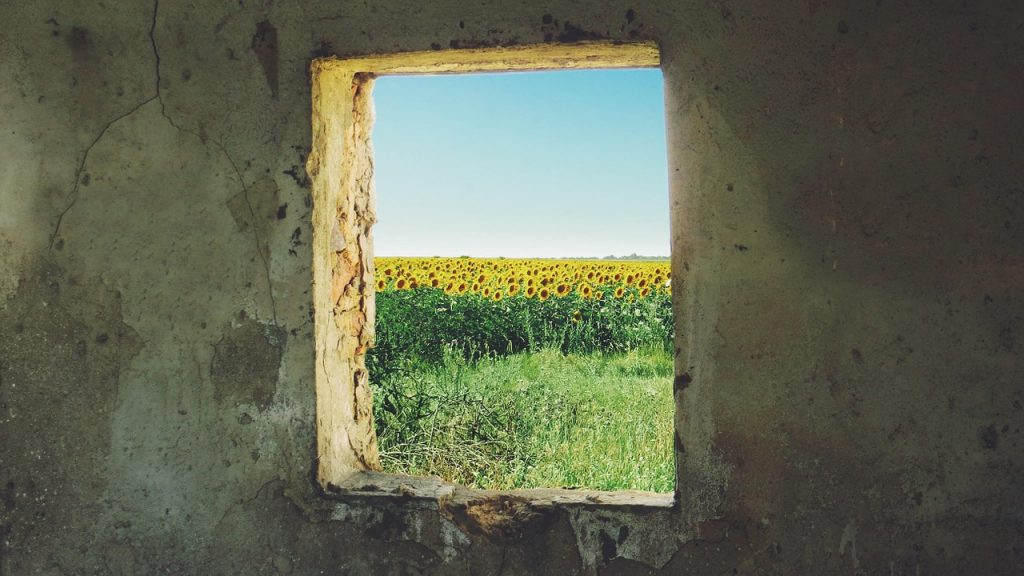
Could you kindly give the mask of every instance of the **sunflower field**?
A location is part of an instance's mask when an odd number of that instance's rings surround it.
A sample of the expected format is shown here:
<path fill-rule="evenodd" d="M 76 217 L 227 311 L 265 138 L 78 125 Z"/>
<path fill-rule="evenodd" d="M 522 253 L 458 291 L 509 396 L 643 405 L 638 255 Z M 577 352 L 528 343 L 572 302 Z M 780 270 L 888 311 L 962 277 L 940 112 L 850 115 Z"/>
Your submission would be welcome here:
<path fill-rule="evenodd" d="M 448 295 L 474 293 L 499 301 L 504 298 L 519 295 L 544 301 L 553 296 L 563 297 L 575 292 L 582 298 L 602 300 L 606 294 L 617 298 L 668 295 L 671 275 L 668 263 L 663 261 L 634 261 L 618 262 L 582 260 L 490 259 L 466 258 L 392 258 L 375 258 L 377 292 L 381 292 L 421 287 L 440 288 Z"/>
<path fill-rule="evenodd" d="M 670 290 L 671 276 L 668 261 L 640 261 L 376 257 L 376 343 L 366 357 L 374 393 L 374 413 L 383 466 L 389 471 L 437 475 L 451 481 L 486 488 L 553 486 L 611 489 L 626 488 L 662 491 L 671 490 L 671 345 L 673 329 Z M 595 458 L 608 460 L 600 471 L 586 468 Z"/>

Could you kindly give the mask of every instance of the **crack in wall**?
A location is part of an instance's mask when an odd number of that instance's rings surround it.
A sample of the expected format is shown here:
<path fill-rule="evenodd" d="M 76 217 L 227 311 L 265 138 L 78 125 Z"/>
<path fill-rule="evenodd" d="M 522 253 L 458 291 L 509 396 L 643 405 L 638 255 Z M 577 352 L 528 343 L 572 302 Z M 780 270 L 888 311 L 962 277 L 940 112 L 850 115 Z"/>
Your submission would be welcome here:
<path fill-rule="evenodd" d="M 85 168 L 90 152 L 100 141 L 111 127 L 118 122 L 128 117 L 153 100 L 159 100 L 162 115 L 176 128 L 181 129 L 167 116 L 161 94 L 160 58 L 157 48 L 154 35 L 159 5 L 159 0 L 154 0 L 153 14 L 148 35 L 155 59 L 156 82 L 154 95 L 144 100 L 123 114 L 115 118 L 106 124 L 85 150 L 78 167 L 75 172 L 75 180 L 71 191 L 68 196 L 70 200 L 69 204 L 59 214 L 47 248 L 52 249 L 60 231 L 65 216 L 77 202 L 81 183 L 81 175 Z"/>
<path fill-rule="evenodd" d="M 271 307 L 273 325 L 278 328 L 278 320 L 269 264 L 269 256 L 264 249 L 255 211 L 251 201 L 249 189 L 237 164 L 222 143 L 210 137 L 209 141 L 213 143 L 225 157 L 231 166 L 242 188 L 243 196 L 253 222 L 253 232 L 256 249 L 262 263 Z M 159 0 L 154 0 L 153 9 L 153 14 L 149 31 L 149 37 L 155 61 L 155 86 L 156 94 L 153 98 L 158 99 L 161 114 L 172 127 L 181 132 L 195 136 L 205 144 L 207 138 L 197 132 L 182 127 L 167 113 L 165 103 L 162 96 L 161 58 L 155 37 L 159 8 Z"/>
<path fill-rule="evenodd" d="M 79 196 L 79 191 L 81 184 L 81 176 L 86 166 L 90 152 L 102 139 L 107 132 L 113 125 L 130 116 L 147 104 L 158 98 L 154 95 L 144 100 L 127 111 L 113 119 L 104 126 L 90 144 L 86 147 L 81 160 L 75 172 L 75 180 L 72 189 L 68 195 L 70 202 L 58 216 L 54 229 L 50 237 L 48 248 L 52 249 L 56 239 L 59 234 L 62 223 L 65 216 L 75 204 Z"/>
<path fill-rule="evenodd" d="M 166 112 L 161 92 L 162 79 L 161 74 L 161 61 L 155 38 L 155 32 L 159 8 L 159 0 L 154 0 L 152 20 L 148 35 L 154 56 L 155 60 L 155 88 L 156 98 L 160 101 L 161 113 L 168 121 L 171 121 Z M 171 122 L 172 126 L 175 123 Z"/>
<path fill-rule="evenodd" d="M 227 518 L 236 511 L 244 508 L 255 501 L 262 496 L 267 489 L 272 485 L 277 484 L 281 484 L 284 482 L 279 478 L 273 478 L 262 483 L 252 495 L 248 497 L 239 499 L 228 506 L 220 516 L 215 525 L 219 526 L 223 525 Z"/>
<path fill-rule="evenodd" d="M 265 253 L 257 221 L 257 216 L 252 204 L 250 197 L 249 188 L 245 183 L 242 174 L 237 165 L 224 146 L 218 141 L 211 139 L 210 141 L 219 149 L 231 165 L 242 188 L 243 196 L 253 221 L 252 227 L 257 251 L 263 265 L 266 282 L 271 305 L 272 319 L 274 326 L 278 328 L 278 323 L 276 309 L 276 302 L 274 297 L 269 265 L 269 256 Z M 198 137 L 200 136 L 190 131 L 186 131 Z"/>
<path fill-rule="evenodd" d="M 155 62 L 155 94 L 139 103 L 126 112 L 113 119 L 104 126 L 85 150 L 75 173 L 74 184 L 68 196 L 70 200 L 66 207 L 59 214 L 48 244 L 48 249 L 53 249 L 65 217 L 78 201 L 81 184 L 81 178 L 92 150 L 102 139 L 113 125 L 132 115 L 147 104 L 155 100 L 159 103 L 161 116 L 176 130 L 195 136 L 205 143 L 206 138 L 195 132 L 184 128 L 174 121 L 168 113 L 162 95 L 161 60 L 157 43 L 155 39 L 155 32 L 158 20 L 159 0 L 154 0 L 152 17 L 148 35 Z M 229 162 L 242 188 L 243 195 L 253 221 L 253 230 L 256 249 L 262 263 L 270 301 L 273 325 L 277 328 L 278 322 L 269 264 L 269 257 L 263 246 L 263 241 L 256 222 L 256 214 L 250 198 L 249 189 L 237 164 L 222 143 L 212 139 L 210 141 L 215 145 Z"/>

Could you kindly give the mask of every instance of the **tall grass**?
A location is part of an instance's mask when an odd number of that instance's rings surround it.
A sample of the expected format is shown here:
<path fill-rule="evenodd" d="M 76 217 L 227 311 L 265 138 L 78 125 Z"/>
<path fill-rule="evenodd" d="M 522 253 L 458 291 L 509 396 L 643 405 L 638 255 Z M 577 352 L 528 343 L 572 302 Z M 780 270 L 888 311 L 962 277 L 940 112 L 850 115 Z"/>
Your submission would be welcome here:
<path fill-rule="evenodd" d="M 366 357 L 374 393 L 374 414 L 383 467 L 388 471 L 434 475 L 469 486 L 486 488 L 565 487 L 670 491 L 673 483 L 672 444 L 671 352 L 672 320 L 670 296 L 658 293 L 641 299 L 637 290 L 629 287 L 623 298 L 587 299 L 575 293 L 543 301 L 519 296 L 496 301 L 478 294 L 450 295 L 435 288 L 387 291 L 377 295 L 376 345 Z"/>
<path fill-rule="evenodd" d="M 435 475 L 469 486 L 497 489 L 543 487 L 671 491 L 673 485 L 672 440 L 671 355 L 662 348 L 646 348 L 613 355 L 597 353 L 567 355 L 552 349 L 473 361 L 449 353 L 440 365 L 421 363 L 374 385 L 375 403 L 387 408 L 376 411 L 379 446 L 384 470 L 422 475 Z"/>

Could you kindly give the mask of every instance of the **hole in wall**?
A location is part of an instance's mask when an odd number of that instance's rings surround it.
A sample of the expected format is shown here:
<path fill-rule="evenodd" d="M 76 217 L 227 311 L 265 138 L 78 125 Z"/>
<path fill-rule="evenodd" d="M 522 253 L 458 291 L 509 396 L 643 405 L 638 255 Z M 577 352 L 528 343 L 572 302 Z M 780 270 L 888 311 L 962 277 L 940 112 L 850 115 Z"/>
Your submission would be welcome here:
<path fill-rule="evenodd" d="M 381 473 L 381 461 L 373 420 L 373 409 L 366 360 L 374 340 L 376 305 L 373 238 L 370 230 L 376 220 L 373 147 L 370 140 L 374 119 L 371 91 L 376 78 L 393 75 L 471 73 L 502 71 L 626 68 L 656 68 L 659 63 L 657 45 L 650 43 L 585 42 L 576 44 L 557 44 L 376 55 L 347 59 L 322 58 L 312 61 L 313 95 L 312 99 L 313 141 L 306 168 L 312 182 L 313 214 L 313 288 L 316 358 L 317 456 L 315 467 L 317 481 L 329 496 L 367 496 L 396 495 L 404 498 L 442 499 L 468 497 L 477 492 L 436 479 Z M 677 494 L 625 491 L 562 490 L 554 488 L 509 491 L 535 506 L 562 505 L 611 505 L 673 507 Z"/>
<path fill-rule="evenodd" d="M 670 492 L 675 478 L 672 457 L 672 334 L 662 82 L 659 70 L 634 69 L 435 76 L 387 76 L 374 79 L 373 171 L 377 222 L 373 229 L 376 302 L 376 343 L 367 353 L 380 462 L 385 471 L 437 476 L 463 485 L 493 489 L 550 487 Z"/>

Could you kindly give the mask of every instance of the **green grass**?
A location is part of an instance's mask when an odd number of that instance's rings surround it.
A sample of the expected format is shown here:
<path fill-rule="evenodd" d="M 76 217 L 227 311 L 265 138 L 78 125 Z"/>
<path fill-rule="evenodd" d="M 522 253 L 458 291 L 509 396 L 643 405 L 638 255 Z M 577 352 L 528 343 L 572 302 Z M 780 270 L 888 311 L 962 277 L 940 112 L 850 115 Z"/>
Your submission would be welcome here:
<path fill-rule="evenodd" d="M 383 468 L 391 472 L 438 476 L 468 486 L 496 489 L 551 487 L 669 491 L 673 490 L 671 362 L 672 315 L 670 295 L 658 293 L 641 299 L 636 288 L 628 287 L 624 298 L 586 299 L 575 293 L 543 301 L 519 296 L 496 301 L 477 294 L 451 295 L 430 287 L 377 293 L 376 343 L 366 357 L 374 393 L 374 415 Z"/>
<path fill-rule="evenodd" d="M 564 353 L 551 347 L 501 356 L 466 357 L 462 349 L 449 348 L 440 360 L 409 359 L 374 379 L 374 407 L 381 459 L 385 471 L 437 476 L 468 486 L 496 489 L 555 487 L 672 491 L 674 483 L 672 436 L 672 357 L 665 346 L 658 345 L 617 352 Z"/>

